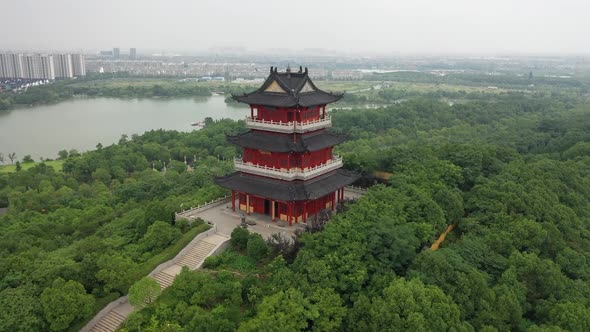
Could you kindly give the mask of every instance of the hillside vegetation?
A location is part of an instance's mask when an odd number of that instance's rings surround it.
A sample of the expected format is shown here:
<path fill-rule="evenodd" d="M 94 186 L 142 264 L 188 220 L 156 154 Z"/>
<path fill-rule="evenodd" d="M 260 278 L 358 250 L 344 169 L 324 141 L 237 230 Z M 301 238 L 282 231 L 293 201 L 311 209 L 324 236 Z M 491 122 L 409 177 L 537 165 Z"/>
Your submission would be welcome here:
<path fill-rule="evenodd" d="M 476 331 L 590 331 L 590 105 L 582 98 L 562 94 L 500 93 L 484 94 L 452 106 L 432 96 L 417 96 L 395 105 L 374 109 L 337 110 L 333 113 L 334 131 L 350 136 L 350 141 L 339 146 L 336 151 L 344 157 L 346 168 L 363 173 L 362 183 L 371 184 L 374 170 L 393 173 L 390 183 L 375 185 L 358 202 L 344 204 L 324 227 L 301 235 L 293 242 L 278 237 L 267 243 L 260 237 L 240 229 L 232 235 L 232 246 L 224 255 L 206 260 L 206 269 L 199 272 L 183 271 L 172 286 L 153 303 L 130 316 L 123 331 Z M 0 174 L 0 206 L 11 208 L 0 220 L 0 331 L 76 330 L 104 304 L 121 294 L 203 228 L 172 222 L 173 211 L 226 194 L 212 182 L 212 177 L 230 172 L 237 150 L 225 142 L 225 135 L 243 130 L 243 123 L 223 120 L 196 132 L 152 131 L 64 161 L 61 173 L 44 164 L 16 172 Z M 449 224 L 457 225 L 438 251 L 428 249 Z M 183 158 L 197 156 L 194 172 L 188 172 Z M 165 160 L 168 172 L 161 172 Z"/>
<path fill-rule="evenodd" d="M 508 331 L 587 331 L 590 326 L 590 105 L 564 97 L 516 94 L 499 94 L 490 98 L 452 106 L 428 99 L 413 99 L 398 105 L 372 110 L 339 111 L 334 113 L 334 130 L 348 134 L 352 140 L 337 148 L 345 159 L 347 168 L 370 174 L 374 169 L 394 173 L 389 184 L 373 186 L 357 203 L 345 205 L 321 232 L 303 234 L 293 245 L 277 238 L 261 250 L 255 235 L 232 234 L 233 248 L 221 257 L 207 260 L 208 271 L 196 272 L 185 271 L 158 301 L 132 316 L 126 324 L 125 331 L 394 331 Z M 428 247 L 449 224 L 457 225 L 439 251 L 432 251 Z"/>

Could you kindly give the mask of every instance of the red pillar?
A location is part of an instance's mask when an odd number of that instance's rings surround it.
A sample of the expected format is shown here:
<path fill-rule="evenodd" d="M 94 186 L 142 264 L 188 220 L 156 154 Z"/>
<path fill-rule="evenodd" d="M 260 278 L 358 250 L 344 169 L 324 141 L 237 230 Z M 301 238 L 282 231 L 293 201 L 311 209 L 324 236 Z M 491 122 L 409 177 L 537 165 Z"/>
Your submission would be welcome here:
<path fill-rule="evenodd" d="M 306 222 L 307 220 L 307 202 L 306 200 L 303 204 L 303 222 Z"/>
<path fill-rule="evenodd" d="M 335 208 L 335 202 L 336 192 L 333 192 L 331 196 L 331 201 L 332 209 L 334 212 Z"/>
<path fill-rule="evenodd" d="M 254 119 L 253 112 L 253 108 L 251 105 L 251 118 Z"/>
<path fill-rule="evenodd" d="M 247 215 L 250 215 L 250 195 L 246 194 L 246 207 Z"/>
<path fill-rule="evenodd" d="M 235 211 L 235 191 L 232 190 L 232 197 L 231 195 L 232 203 L 232 211 L 236 212 Z"/>
<path fill-rule="evenodd" d="M 292 207 L 290 202 L 288 203 L 287 204 L 287 217 L 289 224 L 290 227 L 292 224 L 291 213 L 292 215 Z"/>

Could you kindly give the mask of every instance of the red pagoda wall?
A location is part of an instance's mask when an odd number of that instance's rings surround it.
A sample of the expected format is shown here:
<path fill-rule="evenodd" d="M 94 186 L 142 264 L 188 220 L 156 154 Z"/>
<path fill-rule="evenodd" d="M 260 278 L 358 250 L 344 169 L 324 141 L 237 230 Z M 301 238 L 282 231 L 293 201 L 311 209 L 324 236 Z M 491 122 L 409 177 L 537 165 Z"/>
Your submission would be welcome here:
<path fill-rule="evenodd" d="M 307 153 L 282 153 L 265 151 L 247 148 L 244 149 L 244 161 L 250 163 L 263 166 L 288 169 L 293 168 L 303 168 L 314 167 L 325 163 L 329 160 L 333 158 L 333 147 L 329 147 L 324 149 Z"/>
<path fill-rule="evenodd" d="M 324 209 L 333 209 L 333 205 L 339 200 L 335 192 L 314 200 L 292 202 L 291 222 L 304 222 L 311 217 Z M 272 211 L 271 204 L 273 204 L 273 200 L 268 200 L 267 204 L 265 198 L 252 195 L 250 195 L 248 199 L 246 193 L 238 194 L 239 210 L 251 213 L 265 214 L 271 216 Z M 273 219 L 288 221 L 289 210 L 288 203 L 286 202 L 275 201 L 274 217 Z M 247 211 L 247 206 L 249 207 L 250 211 Z"/>
<path fill-rule="evenodd" d="M 290 122 L 295 119 L 299 122 L 307 122 L 316 120 L 320 119 L 322 112 L 322 107 L 318 106 L 311 108 L 301 108 L 297 109 L 289 108 L 271 108 L 263 106 L 256 107 L 257 111 L 254 117 L 259 120 L 279 122 Z"/>

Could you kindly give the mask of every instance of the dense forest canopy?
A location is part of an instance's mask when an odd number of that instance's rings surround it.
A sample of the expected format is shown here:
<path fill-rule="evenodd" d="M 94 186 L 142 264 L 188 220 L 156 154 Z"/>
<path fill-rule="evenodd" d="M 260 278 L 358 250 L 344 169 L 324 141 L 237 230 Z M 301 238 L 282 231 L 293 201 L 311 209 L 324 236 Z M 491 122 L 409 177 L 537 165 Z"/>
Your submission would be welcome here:
<path fill-rule="evenodd" d="M 352 140 L 338 147 L 348 168 L 370 175 L 374 169 L 394 173 L 389 184 L 373 186 L 365 196 L 331 219 L 322 231 L 302 235 L 289 250 L 279 241 L 270 241 L 265 256 L 257 257 L 248 249 L 255 236 L 232 234 L 232 248 L 219 258 L 209 259 L 204 272 L 184 272 L 171 288 L 154 304 L 131 316 L 124 329 L 128 331 L 157 331 L 165 326 L 174 331 L 395 331 L 404 330 L 437 331 L 441 330 L 525 331 L 560 330 L 583 331 L 590 329 L 590 154 L 590 106 L 584 102 L 565 98 L 511 93 L 492 96 L 487 99 L 452 105 L 427 98 L 412 99 L 396 105 L 372 110 L 341 110 L 333 113 L 335 131 L 348 134 Z M 458 225 L 439 251 L 432 251 L 428 247 L 449 224 Z"/>
<path fill-rule="evenodd" d="M 590 105 L 582 98 L 556 94 L 505 93 L 485 95 L 452 106 L 432 96 L 412 97 L 401 103 L 375 109 L 334 110 L 333 115 L 334 131 L 348 135 L 351 140 L 336 149 L 344 158 L 346 168 L 362 172 L 369 183 L 374 170 L 394 173 L 388 184 L 375 185 L 359 201 L 342 205 L 321 231 L 307 232 L 292 242 L 277 237 L 265 243 L 260 236 L 239 229 L 232 234 L 232 247 L 220 256 L 208 259 L 204 271 L 184 271 L 156 302 L 129 317 L 124 331 L 445 331 L 535 331 L 590 331 Z M 195 204 L 225 194 L 211 182 L 213 176 L 231 171 L 231 159 L 238 151 L 226 143 L 224 135 L 244 130 L 242 122 L 220 121 L 195 132 L 152 131 L 65 161 L 63 174 L 41 164 L 31 169 L 0 176 L 0 205 L 10 207 L 10 213 L 0 218 L 0 330 L 71 330 L 97 309 L 92 306 L 123 293 L 149 271 L 154 258 L 175 246 L 191 229 L 187 224 L 174 224 L 171 217 L 181 204 Z M 456 225 L 439 251 L 428 248 L 450 223 Z M 62 303 L 75 303 L 76 310 L 62 312 L 52 298 L 64 298 Z M 188 172 L 182 158 L 197 156 L 194 172 Z M 137 271 L 132 278 L 123 278 L 121 271 Z M 160 172 L 166 160 L 168 172 Z"/>

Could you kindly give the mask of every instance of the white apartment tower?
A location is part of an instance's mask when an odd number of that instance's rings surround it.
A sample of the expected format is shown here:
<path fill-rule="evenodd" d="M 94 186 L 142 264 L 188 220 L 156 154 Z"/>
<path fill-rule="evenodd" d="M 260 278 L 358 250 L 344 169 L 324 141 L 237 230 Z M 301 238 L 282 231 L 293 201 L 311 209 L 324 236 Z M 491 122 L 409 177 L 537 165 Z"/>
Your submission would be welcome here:
<path fill-rule="evenodd" d="M 23 58 L 23 78 L 30 79 L 38 79 L 40 75 L 40 59 L 38 55 L 34 55 L 30 54 L 28 55 L 24 55 Z"/>
<path fill-rule="evenodd" d="M 22 79 L 40 80 L 69 79 L 75 77 L 86 76 L 85 61 L 83 54 L 61 54 L 51 55 L 29 54 L 25 55 L 21 54 L 0 53 L 0 78 L 15 79 L 21 78 Z"/>
<path fill-rule="evenodd" d="M 73 54 L 71 55 L 73 70 L 73 76 L 77 77 L 86 76 L 85 61 L 84 55 L 80 54 Z"/>
<path fill-rule="evenodd" d="M 41 69 L 39 78 L 46 80 L 54 80 L 55 78 L 55 68 L 54 64 L 53 57 L 52 55 L 39 55 L 40 63 L 40 69 Z"/>
<path fill-rule="evenodd" d="M 55 54 L 53 57 L 54 61 L 55 73 L 55 77 L 59 79 L 69 79 L 73 77 L 73 65 L 72 58 L 71 54 Z"/>
<path fill-rule="evenodd" d="M 22 58 L 23 58 L 22 54 L 0 54 L 0 78 L 23 78 L 23 65 Z"/>

